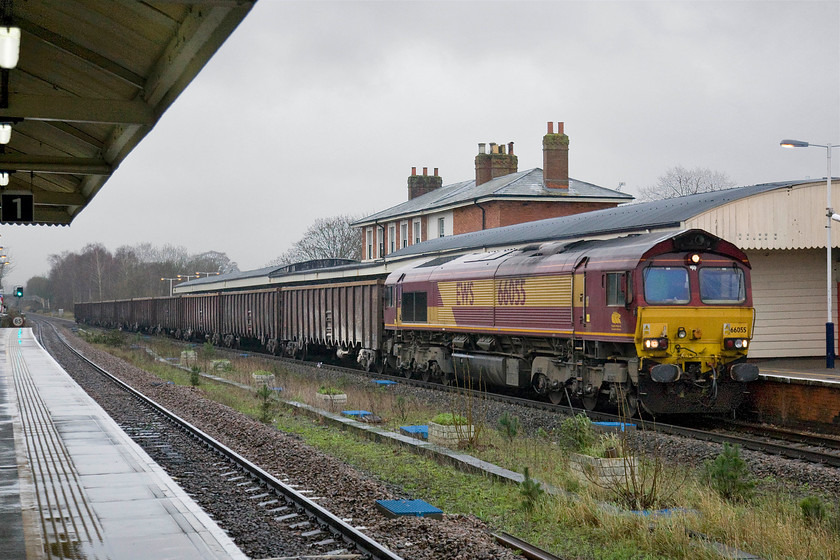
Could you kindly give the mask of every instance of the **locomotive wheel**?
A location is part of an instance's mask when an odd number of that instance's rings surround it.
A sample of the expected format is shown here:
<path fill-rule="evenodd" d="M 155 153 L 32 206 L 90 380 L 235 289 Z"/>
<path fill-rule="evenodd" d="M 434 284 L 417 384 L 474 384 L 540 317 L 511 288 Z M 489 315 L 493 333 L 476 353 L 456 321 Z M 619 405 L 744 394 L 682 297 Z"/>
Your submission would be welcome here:
<path fill-rule="evenodd" d="M 550 402 L 555 405 L 561 404 L 566 394 L 562 391 L 552 391 L 548 393 L 548 397 Z"/>
<path fill-rule="evenodd" d="M 413 376 L 413 372 L 411 368 L 400 368 L 400 371 L 403 376 L 407 379 L 411 379 Z"/>
<path fill-rule="evenodd" d="M 632 390 L 625 395 L 623 406 L 621 413 L 622 414 L 629 418 L 635 417 L 638 413 L 639 409 L 639 402 L 638 397 L 635 391 L 636 390 Z"/>
<path fill-rule="evenodd" d="M 431 367 L 427 367 L 421 371 L 420 375 L 420 379 L 425 382 L 429 382 L 432 378 L 432 374 Z"/>
<path fill-rule="evenodd" d="M 595 410 L 598 403 L 598 395 L 594 395 L 592 396 L 582 397 L 582 402 L 586 410 L 591 411 Z"/>

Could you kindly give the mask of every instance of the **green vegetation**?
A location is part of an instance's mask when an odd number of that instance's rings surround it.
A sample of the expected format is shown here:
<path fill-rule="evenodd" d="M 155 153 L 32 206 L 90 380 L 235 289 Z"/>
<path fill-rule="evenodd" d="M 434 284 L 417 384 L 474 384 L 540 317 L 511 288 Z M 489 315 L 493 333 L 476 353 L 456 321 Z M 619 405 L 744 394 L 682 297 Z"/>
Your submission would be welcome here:
<path fill-rule="evenodd" d="M 449 426 L 462 425 L 467 425 L 468 423 L 467 418 L 461 415 L 454 414 L 454 413 L 447 412 L 445 413 L 440 413 L 436 415 L 432 418 L 431 422 L 436 424 Z"/>
<path fill-rule="evenodd" d="M 569 465 L 570 450 L 618 447 L 621 456 L 628 444 L 625 435 L 599 438 L 584 415 L 569 418 L 555 431 L 538 429 L 535 437 L 525 437 L 510 414 L 493 429 L 485 430 L 471 452 L 474 456 L 526 475 L 521 485 L 502 484 L 486 476 L 467 474 L 400 448 L 375 442 L 331 427 L 321 419 L 302 415 L 299 409 L 278 404 L 264 384 L 257 383 L 253 375 L 273 374 L 286 399 L 315 405 L 315 393 L 320 386 L 338 387 L 348 395 L 348 408 L 363 408 L 373 401 L 387 428 L 426 423 L 428 418 L 453 423 L 469 420 L 467 414 L 442 413 L 401 395 L 393 388 L 372 387 L 366 380 L 338 379 L 322 371 L 307 375 L 286 371 L 276 363 L 256 357 L 231 357 L 229 371 L 215 374 L 253 387 L 252 392 L 207 380 L 194 390 L 211 399 L 274 425 L 411 497 L 425 500 L 451 514 L 475 515 L 495 530 L 504 530 L 563 557 L 587 559 L 719 559 L 717 552 L 688 535 L 701 533 L 718 542 L 766 558 L 802 560 L 813 558 L 836 559 L 840 544 L 840 511 L 818 498 L 803 499 L 803 488 L 774 480 L 752 480 L 737 448 L 726 447 L 719 458 L 698 469 L 690 465 L 667 464 L 655 457 L 640 457 L 638 472 L 617 487 L 620 491 L 628 485 L 651 503 L 679 508 L 672 516 L 653 518 L 629 514 L 624 506 L 638 497 L 624 498 L 613 488 L 602 486 L 572 472 Z M 155 360 L 143 348 L 109 347 L 105 349 L 148 370 L 164 380 L 189 386 L 191 372 Z M 183 347 L 159 338 L 142 342 L 160 356 L 179 356 Z M 654 498 L 650 491 L 651 476 L 660 486 Z M 571 495 L 551 493 L 552 487 L 571 491 Z M 727 482 L 734 470 L 736 483 Z"/>
<path fill-rule="evenodd" d="M 323 385 L 317 389 L 317 393 L 325 395 L 334 395 L 343 394 L 343 391 L 337 388 L 332 386 Z"/>
<path fill-rule="evenodd" d="M 740 456 L 739 445 L 724 444 L 722 453 L 713 461 L 706 461 L 705 466 L 705 475 L 710 487 L 716 491 L 723 499 L 731 501 L 745 501 L 752 497 L 753 491 L 756 485 L 756 481 L 752 480 L 746 463 Z"/>

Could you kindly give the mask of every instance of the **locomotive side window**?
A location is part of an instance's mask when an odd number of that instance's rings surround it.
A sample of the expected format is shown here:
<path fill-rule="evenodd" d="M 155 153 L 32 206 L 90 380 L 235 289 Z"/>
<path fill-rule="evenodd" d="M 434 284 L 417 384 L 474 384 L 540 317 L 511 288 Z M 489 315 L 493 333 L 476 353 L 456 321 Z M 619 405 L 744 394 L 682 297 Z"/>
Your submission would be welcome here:
<path fill-rule="evenodd" d="M 427 322 L 427 296 L 426 292 L 404 292 L 402 295 L 402 322 Z"/>
<path fill-rule="evenodd" d="M 705 267 L 700 269 L 699 274 L 701 300 L 705 303 L 719 304 L 724 303 L 742 303 L 746 300 L 744 275 L 742 270 L 737 268 L 709 268 Z"/>
<path fill-rule="evenodd" d="M 625 274 L 617 272 L 615 273 L 605 273 L 606 283 L 605 287 L 606 291 L 606 306 L 624 306 L 626 302 L 626 285 Z"/>
<path fill-rule="evenodd" d="M 650 303 L 687 304 L 690 299 L 689 281 L 688 270 L 684 268 L 666 267 L 649 267 L 644 270 L 644 286 L 645 300 Z"/>
<path fill-rule="evenodd" d="M 387 308 L 393 307 L 394 303 L 394 286 L 386 286 L 384 292 L 384 307 Z"/>

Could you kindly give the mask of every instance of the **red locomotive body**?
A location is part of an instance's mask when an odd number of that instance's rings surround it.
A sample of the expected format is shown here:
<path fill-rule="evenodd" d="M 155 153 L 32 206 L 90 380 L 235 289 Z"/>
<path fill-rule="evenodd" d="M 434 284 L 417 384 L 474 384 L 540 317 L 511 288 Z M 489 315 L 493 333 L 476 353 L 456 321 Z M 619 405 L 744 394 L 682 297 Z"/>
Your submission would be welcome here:
<path fill-rule="evenodd" d="M 385 324 L 394 335 L 390 341 L 389 364 L 407 373 L 450 380 L 471 375 L 490 385 L 531 387 L 557 401 L 578 397 L 590 409 L 601 401 L 626 402 L 632 412 L 640 402 L 653 412 L 729 411 L 742 399 L 742 382 L 756 378 L 758 369 L 745 362 L 753 315 L 747 258 L 735 246 L 698 229 L 676 234 L 649 234 L 604 240 L 553 242 L 517 249 L 439 259 L 392 273 L 386 281 Z"/>

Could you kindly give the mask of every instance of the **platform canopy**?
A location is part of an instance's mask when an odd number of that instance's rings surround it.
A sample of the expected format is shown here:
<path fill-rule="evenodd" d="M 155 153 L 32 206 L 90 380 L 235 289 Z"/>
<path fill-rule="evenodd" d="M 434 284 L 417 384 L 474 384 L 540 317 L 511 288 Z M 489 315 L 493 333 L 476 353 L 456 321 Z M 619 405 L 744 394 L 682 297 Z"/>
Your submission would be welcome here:
<path fill-rule="evenodd" d="M 19 58 L 14 68 L 0 68 L 0 141 L 4 122 L 13 126 L 8 144 L 0 146 L 0 190 L 7 207 L 2 212 L 2 222 L 66 225 L 90 202 L 125 158 L 153 128 L 161 116 L 198 73 L 252 8 L 256 0 L 0 0 L 0 65 L 5 41 L 20 28 Z M 7 201 L 16 193 L 31 194 L 34 204 L 29 216 Z M 10 182 L 2 187 L 5 172 Z"/>

